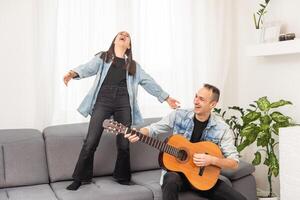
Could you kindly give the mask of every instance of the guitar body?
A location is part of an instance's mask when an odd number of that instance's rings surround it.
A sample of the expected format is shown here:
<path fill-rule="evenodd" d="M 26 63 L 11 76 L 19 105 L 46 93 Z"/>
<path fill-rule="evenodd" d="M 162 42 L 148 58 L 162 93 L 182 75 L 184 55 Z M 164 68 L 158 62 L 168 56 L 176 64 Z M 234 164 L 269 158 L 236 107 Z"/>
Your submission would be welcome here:
<path fill-rule="evenodd" d="M 208 141 L 200 142 L 196 143 L 192 143 L 182 136 L 183 135 L 176 134 L 169 137 L 167 143 L 168 144 L 181 150 L 184 155 L 184 159 L 180 159 L 173 156 L 169 154 L 162 152 L 159 157 L 159 162 L 162 166 L 168 170 L 178 172 L 182 172 L 186 177 L 193 187 L 200 190 L 209 190 L 214 186 L 218 179 L 221 170 L 219 167 L 211 165 L 210 166 L 202 167 L 201 168 L 195 165 L 193 161 L 193 154 L 198 153 L 203 153 L 221 158 L 223 158 L 222 153 L 218 145 Z"/>

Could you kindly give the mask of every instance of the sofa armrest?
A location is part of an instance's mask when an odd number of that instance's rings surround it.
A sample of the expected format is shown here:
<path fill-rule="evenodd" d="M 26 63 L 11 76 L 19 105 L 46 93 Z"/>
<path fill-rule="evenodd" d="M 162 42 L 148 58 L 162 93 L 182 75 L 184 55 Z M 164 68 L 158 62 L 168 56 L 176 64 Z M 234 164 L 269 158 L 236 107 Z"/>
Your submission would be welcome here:
<path fill-rule="evenodd" d="M 255 170 L 255 167 L 253 165 L 241 160 L 240 160 L 238 168 L 234 170 L 224 169 L 221 172 L 222 175 L 225 176 L 231 180 L 236 180 L 248 175 L 252 174 Z"/>

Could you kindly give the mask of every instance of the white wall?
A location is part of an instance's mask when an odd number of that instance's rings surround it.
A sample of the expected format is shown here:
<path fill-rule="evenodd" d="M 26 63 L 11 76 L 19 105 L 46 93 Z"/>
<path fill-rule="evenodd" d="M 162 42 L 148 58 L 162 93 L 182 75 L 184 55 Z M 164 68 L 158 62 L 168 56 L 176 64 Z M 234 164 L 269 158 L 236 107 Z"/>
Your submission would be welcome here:
<path fill-rule="evenodd" d="M 254 43 L 254 31 L 253 12 L 258 9 L 258 4 L 263 0 L 247 1 L 236 0 L 236 6 L 237 14 L 236 18 L 237 30 L 237 58 L 236 65 L 232 66 L 227 83 L 227 93 L 225 96 L 227 105 L 235 105 L 246 106 L 254 100 L 262 96 L 268 96 L 271 101 L 283 99 L 292 101 L 294 105 L 282 109 L 283 113 L 288 115 L 295 119 L 299 124 L 300 120 L 300 81 L 299 77 L 300 71 L 300 54 L 264 57 L 248 57 L 245 55 L 246 45 Z M 300 22 L 299 24 L 300 14 L 298 9 L 300 6 L 300 1 L 294 0 L 287 0 L 283 1 L 275 0 L 271 0 L 265 20 L 266 21 L 280 21 L 283 25 L 283 32 L 295 32 L 300 38 Z M 259 188 L 267 190 L 267 181 L 265 168 L 258 167 L 255 174 L 257 182 Z M 275 192 L 279 195 L 279 182 L 276 178 L 274 185 Z M 253 156 L 249 150 L 244 157 L 252 162 Z"/>
<path fill-rule="evenodd" d="M 35 88 L 36 88 L 33 77 L 35 75 L 27 72 L 32 72 L 35 65 L 34 55 L 36 31 L 35 21 L 36 19 L 36 0 L 30 0 L 22 1 L 14 0 L 0 0 L 0 72 L 1 76 L 0 93 L 0 128 L 5 128 L 34 127 L 34 115 L 36 111 Z"/>

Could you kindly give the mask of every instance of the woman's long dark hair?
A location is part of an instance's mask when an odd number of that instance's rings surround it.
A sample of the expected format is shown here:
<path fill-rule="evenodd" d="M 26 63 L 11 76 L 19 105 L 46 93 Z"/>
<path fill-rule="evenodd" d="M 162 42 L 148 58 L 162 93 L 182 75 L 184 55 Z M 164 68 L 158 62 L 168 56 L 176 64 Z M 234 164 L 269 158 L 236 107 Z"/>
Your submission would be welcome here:
<path fill-rule="evenodd" d="M 132 58 L 132 50 L 131 39 L 130 41 L 130 48 L 126 50 L 125 54 L 127 57 L 125 65 L 126 69 L 130 75 L 134 75 L 136 72 L 136 63 Z M 112 61 L 115 56 L 114 48 L 115 46 L 114 42 L 116 38 L 119 33 L 114 37 L 114 38 L 111 44 L 109 49 L 107 51 L 103 52 L 101 52 L 95 55 L 100 55 L 100 58 L 105 61 L 104 62 L 108 63 Z"/>

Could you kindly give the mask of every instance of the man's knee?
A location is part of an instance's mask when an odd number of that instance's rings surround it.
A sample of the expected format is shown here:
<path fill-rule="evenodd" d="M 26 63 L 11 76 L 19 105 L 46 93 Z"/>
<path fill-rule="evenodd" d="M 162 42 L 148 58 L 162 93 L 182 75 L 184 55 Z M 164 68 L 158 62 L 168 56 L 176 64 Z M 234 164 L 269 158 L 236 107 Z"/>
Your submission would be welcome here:
<path fill-rule="evenodd" d="M 163 191 L 165 190 L 174 191 L 172 192 L 178 191 L 180 190 L 181 182 L 181 177 L 178 173 L 174 172 L 169 172 L 165 174 L 164 177 L 163 183 L 162 187 Z"/>
<path fill-rule="evenodd" d="M 181 178 L 179 174 L 175 172 L 167 172 L 164 176 L 164 182 L 173 183 L 179 183 L 181 180 Z"/>

